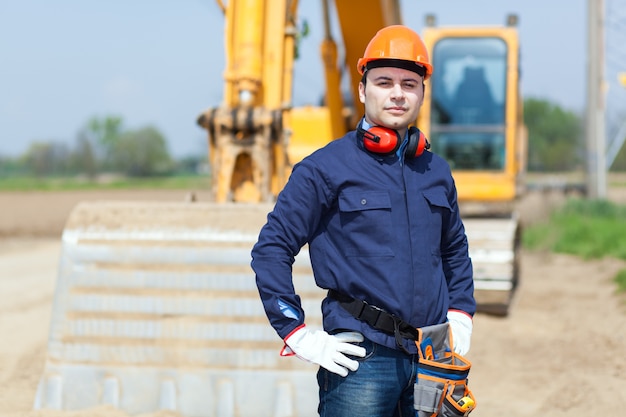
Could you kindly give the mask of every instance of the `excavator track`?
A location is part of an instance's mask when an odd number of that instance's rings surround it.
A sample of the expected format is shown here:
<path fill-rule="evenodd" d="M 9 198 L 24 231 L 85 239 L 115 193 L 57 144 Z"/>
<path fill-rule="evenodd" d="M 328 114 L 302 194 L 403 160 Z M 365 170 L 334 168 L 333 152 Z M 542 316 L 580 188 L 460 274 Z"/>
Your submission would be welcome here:
<path fill-rule="evenodd" d="M 469 244 L 469 252 L 473 263 L 475 296 L 477 303 L 477 311 L 502 316 L 508 315 L 511 303 L 518 285 L 519 278 L 518 259 L 519 255 L 520 231 L 519 222 L 516 213 L 509 217 L 495 218 L 464 218 L 464 224 Z"/>

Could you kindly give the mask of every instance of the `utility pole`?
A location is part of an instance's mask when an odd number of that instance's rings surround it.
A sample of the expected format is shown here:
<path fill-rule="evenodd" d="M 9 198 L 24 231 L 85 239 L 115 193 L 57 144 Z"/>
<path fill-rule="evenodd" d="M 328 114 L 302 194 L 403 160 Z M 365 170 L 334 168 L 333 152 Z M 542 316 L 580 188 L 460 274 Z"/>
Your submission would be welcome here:
<path fill-rule="evenodd" d="M 588 0 L 588 64 L 587 97 L 587 184 L 588 197 L 593 199 L 606 198 L 606 140 L 604 82 L 604 0 Z"/>

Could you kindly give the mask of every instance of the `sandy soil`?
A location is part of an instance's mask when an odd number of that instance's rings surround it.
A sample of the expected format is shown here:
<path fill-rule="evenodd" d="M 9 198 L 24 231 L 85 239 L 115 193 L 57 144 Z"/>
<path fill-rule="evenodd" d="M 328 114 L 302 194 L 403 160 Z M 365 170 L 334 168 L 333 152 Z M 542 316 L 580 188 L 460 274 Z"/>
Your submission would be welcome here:
<path fill-rule="evenodd" d="M 476 316 L 472 349 L 468 357 L 474 362 L 469 382 L 478 400 L 478 408 L 472 415 L 478 417 L 568 416 L 579 417 L 590 415 L 619 416 L 626 402 L 626 329 L 626 303 L 624 297 L 616 295 L 612 278 L 626 263 L 612 259 L 585 261 L 570 256 L 524 252 L 521 261 L 521 285 L 509 317 L 501 318 L 480 314 Z M 54 193 L 0 193 L 0 404 L 0 417 L 74 417 L 79 416 L 120 417 L 125 415 L 107 407 L 80 412 L 31 411 L 38 381 L 44 366 L 48 329 L 60 247 L 60 233 L 72 207 L 80 200 L 116 199 L 181 201 L 187 193 L 177 192 Z M 563 200 L 559 196 L 531 195 L 521 204 L 526 221 L 537 221 Z M 176 414 L 158 413 L 152 416 L 166 417 Z M 623 193 L 615 198 L 623 202 Z"/>

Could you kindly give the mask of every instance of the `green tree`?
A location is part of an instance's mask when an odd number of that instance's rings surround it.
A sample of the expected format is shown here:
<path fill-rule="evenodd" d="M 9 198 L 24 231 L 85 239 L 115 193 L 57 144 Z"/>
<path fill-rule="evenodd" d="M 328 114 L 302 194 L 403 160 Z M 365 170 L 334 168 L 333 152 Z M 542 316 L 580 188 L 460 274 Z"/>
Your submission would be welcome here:
<path fill-rule="evenodd" d="M 30 146 L 22 158 L 23 163 L 30 173 L 38 177 L 54 175 L 66 175 L 68 172 L 69 150 L 66 144 L 53 142 L 33 142 Z"/>
<path fill-rule="evenodd" d="M 94 146 L 84 131 L 83 131 L 78 134 L 75 146 L 70 156 L 71 171 L 85 175 L 91 179 L 95 178 L 98 172 L 97 161 L 95 153 Z"/>
<path fill-rule="evenodd" d="M 583 139 L 582 119 L 575 113 L 563 109 L 557 105 L 546 100 L 531 98 L 524 100 L 524 121 L 528 129 L 528 170 L 533 171 L 562 171 L 571 170 L 579 167 L 582 161 Z"/>
<path fill-rule="evenodd" d="M 96 152 L 96 157 L 100 162 L 104 169 L 111 169 L 114 164 L 113 160 L 114 158 L 113 153 L 123 131 L 123 125 L 122 118 L 118 116 L 108 116 L 103 118 L 93 117 L 89 119 L 86 126 L 79 135 L 86 135 L 86 140 L 90 141 Z"/>
<path fill-rule="evenodd" d="M 177 160 L 176 165 L 176 172 L 181 174 L 192 175 L 198 174 L 202 166 L 208 162 L 208 157 L 203 155 L 195 155 L 193 156 L 189 156 L 183 157 Z"/>
<path fill-rule="evenodd" d="M 20 158 L 15 158 L 3 156 L 0 156 L 0 177 L 3 178 L 24 175 L 26 174 L 25 169 L 23 162 Z"/>
<path fill-rule="evenodd" d="M 112 164 L 115 169 L 129 176 L 139 177 L 142 176 L 152 176 L 168 174 L 172 171 L 174 164 L 167 149 L 166 142 L 161 133 L 156 129 L 152 127 L 147 127 L 134 131 L 128 131 L 121 134 L 117 139 L 112 149 Z"/>

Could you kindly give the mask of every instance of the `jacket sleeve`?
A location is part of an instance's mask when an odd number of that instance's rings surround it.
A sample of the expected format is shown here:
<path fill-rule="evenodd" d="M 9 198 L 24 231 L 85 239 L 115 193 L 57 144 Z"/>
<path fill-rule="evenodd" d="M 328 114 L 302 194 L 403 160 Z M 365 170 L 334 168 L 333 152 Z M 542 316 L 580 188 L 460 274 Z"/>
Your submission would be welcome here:
<path fill-rule="evenodd" d="M 318 226 L 322 213 L 330 200 L 327 180 L 320 172 L 312 161 L 305 159 L 294 167 L 288 182 L 278 197 L 272 212 L 268 214 L 267 222 L 260 231 L 259 238 L 252 250 L 252 268 L 255 273 L 257 286 L 263 306 L 270 323 L 282 339 L 305 322 L 305 313 L 302 308 L 300 298 L 295 292 L 292 279 L 292 267 L 296 256 L 312 235 Z"/>
<path fill-rule="evenodd" d="M 442 237 L 441 250 L 444 273 L 446 278 L 449 296 L 449 309 L 455 310 L 459 310 L 473 316 L 476 310 L 476 303 L 474 297 L 474 290 L 473 269 L 471 260 L 469 256 L 468 240 L 466 236 L 464 226 L 459 211 L 456 188 L 453 181 L 449 193 L 449 202 L 452 209 L 446 226 L 445 224 Z"/>

